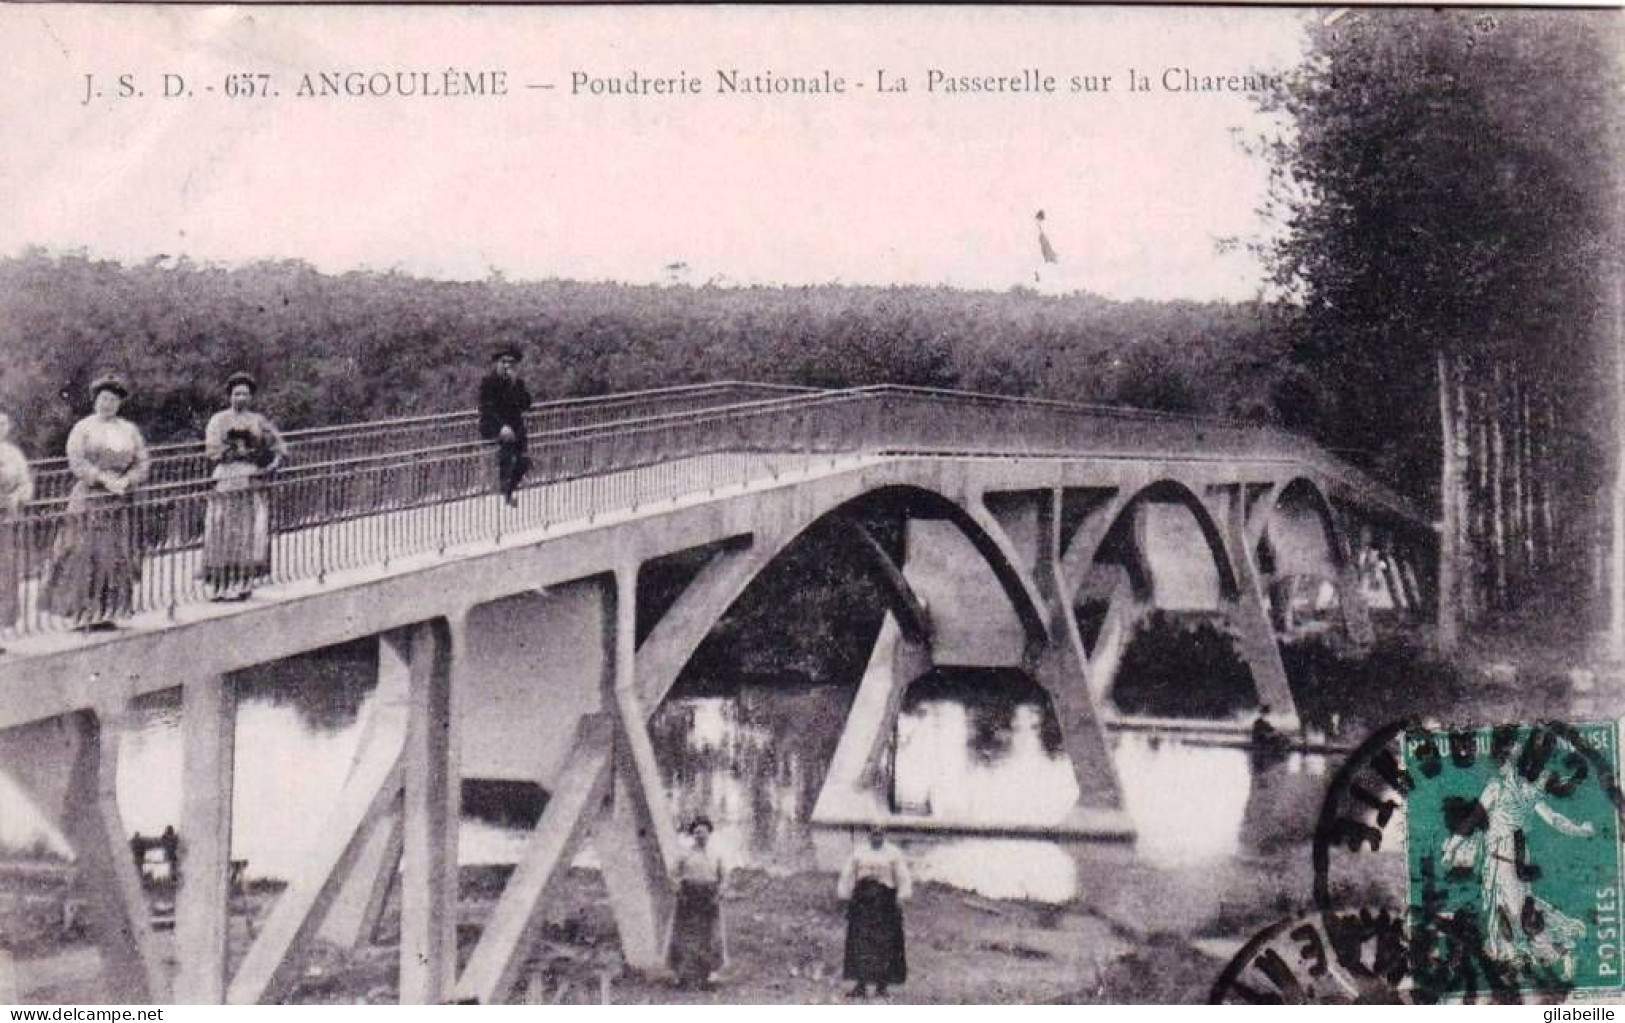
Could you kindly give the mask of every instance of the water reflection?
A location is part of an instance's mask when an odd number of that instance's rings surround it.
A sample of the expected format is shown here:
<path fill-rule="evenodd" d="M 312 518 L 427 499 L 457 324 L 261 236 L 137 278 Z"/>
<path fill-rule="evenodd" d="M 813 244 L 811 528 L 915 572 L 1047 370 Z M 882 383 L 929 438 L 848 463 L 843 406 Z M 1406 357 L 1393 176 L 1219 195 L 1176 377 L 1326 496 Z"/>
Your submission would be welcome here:
<path fill-rule="evenodd" d="M 778 872 L 838 868 L 850 849 L 851 836 L 811 828 L 810 820 L 853 695 L 851 688 L 766 682 L 739 686 L 735 695 L 671 699 L 650 723 L 672 818 L 682 823 L 703 812 L 717 824 L 713 845 L 736 864 Z M 885 767 L 887 793 L 898 811 L 986 824 L 1039 825 L 1059 822 L 1075 804 L 1078 787 L 1046 697 L 1020 675 L 985 673 L 940 674 L 910 690 Z M 256 683 L 239 689 L 233 857 L 247 859 L 254 877 L 286 877 L 300 860 L 314 824 L 326 818 L 350 768 L 372 706 L 373 667 L 365 658 L 345 656 L 281 677 L 276 685 Z M 1234 743 L 1130 733 L 1110 737 L 1128 812 L 1139 833 L 1136 858 L 1156 866 L 1188 867 L 1305 841 L 1324 780 L 1324 759 L 1294 754 L 1260 774 L 1250 770 L 1247 752 Z M 910 837 L 904 842 L 921 876 L 994 896 L 1063 902 L 1078 887 L 1076 847 L 1042 840 Z M 178 691 L 144 698 L 132 706 L 121 746 L 118 791 L 127 831 L 154 834 L 179 821 L 182 748 Z M 460 859 L 466 863 L 511 863 L 521 854 L 528 832 L 497 821 L 466 819 L 460 833 Z M 17 799 L 0 779 L 0 841 L 15 848 L 39 840 L 61 852 L 61 841 L 17 811 Z"/>
<path fill-rule="evenodd" d="M 311 709 L 328 705 L 320 686 L 307 688 L 306 702 L 253 694 L 240 698 L 237 711 L 232 856 L 248 860 L 251 876 L 285 878 L 301 862 L 313 823 L 325 820 L 351 768 L 371 700 L 365 700 L 347 723 L 333 728 Z M 162 694 L 160 698 L 136 701 L 120 747 L 118 793 L 126 831 L 154 835 L 168 825 L 178 825 L 181 805 L 182 746 L 178 695 Z"/>
<path fill-rule="evenodd" d="M 676 820 L 683 823 L 703 813 L 717 825 L 711 845 L 732 862 L 777 871 L 795 871 L 823 865 L 818 842 L 808 824 L 851 701 L 852 691 L 842 686 L 742 686 L 737 697 L 698 697 L 669 700 L 652 721 L 652 735 L 668 801 Z"/>
<path fill-rule="evenodd" d="M 1126 734 L 1115 737 L 1114 754 L 1126 806 L 1138 832 L 1137 853 L 1147 860 L 1164 866 L 1183 866 L 1219 859 L 1239 852 L 1241 845 L 1241 824 L 1254 781 L 1245 749 L 1193 745 L 1175 738 L 1140 734 Z"/>
<path fill-rule="evenodd" d="M 1068 756 L 1043 742 L 1040 730 L 1048 709 L 1033 702 L 1014 702 L 995 694 L 980 699 L 952 698 L 921 700 L 899 716 L 893 783 L 894 805 L 901 811 L 924 813 L 946 819 L 1015 824 L 1049 824 L 1059 822 L 1076 803 L 1078 789 Z"/>

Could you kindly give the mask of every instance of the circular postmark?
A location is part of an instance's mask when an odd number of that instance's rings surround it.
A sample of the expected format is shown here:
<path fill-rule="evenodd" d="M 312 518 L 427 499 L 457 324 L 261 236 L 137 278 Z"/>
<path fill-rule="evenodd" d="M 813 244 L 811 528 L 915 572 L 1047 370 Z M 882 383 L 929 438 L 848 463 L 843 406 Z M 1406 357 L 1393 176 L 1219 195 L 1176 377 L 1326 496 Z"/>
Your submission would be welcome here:
<path fill-rule="evenodd" d="M 1400 984 L 1406 974 L 1408 951 L 1401 922 L 1389 910 L 1366 910 L 1338 914 L 1329 930 L 1327 919 L 1318 913 L 1282 920 L 1263 929 L 1238 951 L 1215 982 L 1208 1001 L 1213 1004 L 1381 1004 L 1401 1001 Z"/>
<path fill-rule="evenodd" d="M 1617 729 L 1613 722 L 1580 726 L 1557 722 L 1447 729 L 1400 721 L 1377 730 L 1351 754 L 1330 781 L 1313 840 L 1314 894 L 1318 928 L 1336 966 L 1353 984 L 1360 1000 L 1373 1000 L 1371 984 L 1387 985 L 1393 999 L 1412 1001 L 1519 1001 L 1525 994 L 1620 988 L 1620 815 L 1625 803 L 1618 786 Z M 1273 969 L 1293 963 L 1277 951 Z"/>

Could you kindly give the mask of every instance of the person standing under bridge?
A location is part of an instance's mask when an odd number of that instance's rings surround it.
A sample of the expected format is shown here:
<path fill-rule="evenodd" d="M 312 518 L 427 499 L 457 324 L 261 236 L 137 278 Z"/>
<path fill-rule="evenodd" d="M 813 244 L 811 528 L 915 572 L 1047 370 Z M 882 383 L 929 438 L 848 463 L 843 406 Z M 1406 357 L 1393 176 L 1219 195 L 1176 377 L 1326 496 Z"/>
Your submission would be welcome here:
<path fill-rule="evenodd" d="M 75 481 L 68 498 L 65 517 L 55 540 L 51 569 L 45 588 L 45 605 L 51 613 L 72 620 L 77 628 L 91 630 L 115 628 L 113 619 L 130 613 L 141 566 L 132 492 L 144 482 L 150 468 L 145 440 L 136 425 L 118 415 L 122 404 L 129 394 L 129 384 L 119 375 L 109 374 L 95 378 L 90 387 L 94 411 L 74 425 L 66 441 L 66 456 Z"/>
<path fill-rule="evenodd" d="M 695 987 L 710 991 L 712 975 L 725 964 L 726 954 L 722 899 L 727 877 L 727 869 L 721 857 L 708 845 L 714 827 L 708 818 L 700 815 L 688 827 L 694 845 L 679 860 L 676 871 L 677 897 L 671 923 L 667 949 L 667 961 L 680 988 Z"/>
<path fill-rule="evenodd" d="M 844 960 L 844 978 L 856 982 L 848 997 L 866 998 L 868 986 L 873 986 L 877 996 L 886 996 L 889 985 L 905 983 L 907 976 L 906 952 L 901 903 L 912 896 L 912 880 L 902 851 L 888 841 L 884 829 L 877 824 L 870 827 L 866 843 L 857 844 L 838 881 L 838 897 L 847 903 L 847 926 Z"/>
<path fill-rule="evenodd" d="M 254 582 L 270 575 L 271 566 L 269 501 L 260 477 L 276 470 L 287 456 L 287 445 L 270 419 L 249 409 L 257 390 L 257 380 L 246 372 L 234 372 L 225 382 L 230 407 L 211 416 L 205 431 L 205 455 L 214 466 L 215 489 L 208 502 L 203 549 L 203 578 L 215 601 L 247 600 Z"/>
<path fill-rule="evenodd" d="M 493 355 L 493 371 L 482 380 L 479 395 L 479 428 L 482 439 L 497 441 L 497 462 L 500 492 L 508 506 L 517 506 L 516 490 L 531 465 L 527 453 L 528 440 L 524 416 L 531 406 L 532 398 L 523 380 L 519 378 L 517 368 L 522 355 L 517 346 L 505 345 L 496 349 Z"/>

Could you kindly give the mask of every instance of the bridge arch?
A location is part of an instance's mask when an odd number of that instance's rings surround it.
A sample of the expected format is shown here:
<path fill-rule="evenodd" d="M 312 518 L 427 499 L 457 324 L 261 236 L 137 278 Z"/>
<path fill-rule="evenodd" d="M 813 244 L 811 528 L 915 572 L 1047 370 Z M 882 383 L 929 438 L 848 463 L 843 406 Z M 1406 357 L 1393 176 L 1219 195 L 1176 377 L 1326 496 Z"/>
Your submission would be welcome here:
<path fill-rule="evenodd" d="M 1364 541 L 1349 536 L 1339 515 L 1321 484 L 1309 476 L 1299 474 L 1275 488 L 1267 507 L 1258 510 L 1247 530 L 1248 543 L 1255 544 L 1268 597 L 1267 610 L 1277 634 L 1290 637 L 1299 634 L 1297 580 L 1305 577 L 1318 581 L 1310 594 L 1314 618 L 1331 607 L 1325 603 L 1326 586 L 1330 585 L 1344 638 L 1358 648 L 1367 647 L 1374 639 L 1361 568 Z"/>
<path fill-rule="evenodd" d="M 1147 551 L 1136 534 L 1139 515 L 1147 504 L 1171 504 L 1184 508 L 1192 517 L 1215 570 L 1219 602 L 1235 601 L 1240 589 L 1225 537 L 1209 506 L 1188 483 L 1173 477 L 1164 477 L 1143 485 L 1124 501 L 1098 548 L 1081 567 L 1080 577 L 1070 580 L 1075 587 L 1082 584 L 1089 569 L 1103 555 L 1120 559 L 1129 579 L 1136 601 L 1153 603 L 1154 585 Z"/>
<path fill-rule="evenodd" d="M 1349 565 L 1349 546 L 1330 502 L 1321 487 L 1307 476 L 1296 476 L 1277 489 L 1269 507 L 1260 511 L 1265 516 L 1260 538 L 1270 536 L 1272 528 L 1287 521 L 1286 517 L 1295 509 L 1303 509 L 1313 514 L 1318 521 L 1329 566 L 1334 574 Z M 1278 536 L 1283 530 L 1277 528 L 1274 532 Z"/>
<path fill-rule="evenodd" d="M 637 651 L 638 696 L 646 712 L 653 713 L 708 634 L 754 582 L 810 530 L 839 516 L 849 516 L 880 507 L 895 508 L 907 519 L 935 519 L 950 522 L 971 545 L 991 571 L 1029 639 L 1047 636 L 1046 613 L 1038 598 L 1036 584 L 1005 543 L 980 522 L 967 500 L 921 483 L 888 483 L 826 503 L 803 506 L 797 515 L 751 532 L 748 543 L 722 544 L 646 636 Z M 901 576 L 901 564 L 892 567 Z"/>
<path fill-rule="evenodd" d="M 993 574 L 1029 639 L 1038 642 L 1047 636 L 1047 613 L 1040 600 L 1035 582 L 1001 533 L 996 533 L 980 520 L 968 499 L 962 500 L 928 487 L 913 485 L 891 485 L 868 492 L 857 501 L 901 501 L 908 517 L 918 519 L 943 519 L 953 524 L 976 551 Z"/>

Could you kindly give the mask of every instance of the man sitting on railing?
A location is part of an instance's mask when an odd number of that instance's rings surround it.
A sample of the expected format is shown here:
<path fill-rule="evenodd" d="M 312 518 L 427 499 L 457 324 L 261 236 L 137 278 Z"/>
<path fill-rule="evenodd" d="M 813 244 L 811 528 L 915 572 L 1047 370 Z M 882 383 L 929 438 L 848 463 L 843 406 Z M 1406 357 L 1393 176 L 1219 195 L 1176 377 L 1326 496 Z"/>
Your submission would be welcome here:
<path fill-rule="evenodd" d="M 517 504 L 515 493 L 529 466 L 526 429 L 524 417 L 532 402 L 531 394 L 516 372 L 521 353 L 516 346 L 504 345 L 493 354 L 494 370 L 481 381 L 479 400 L 481 438 L 498 442 L 498 470 L 501 493 L 510 507 Z"/>

